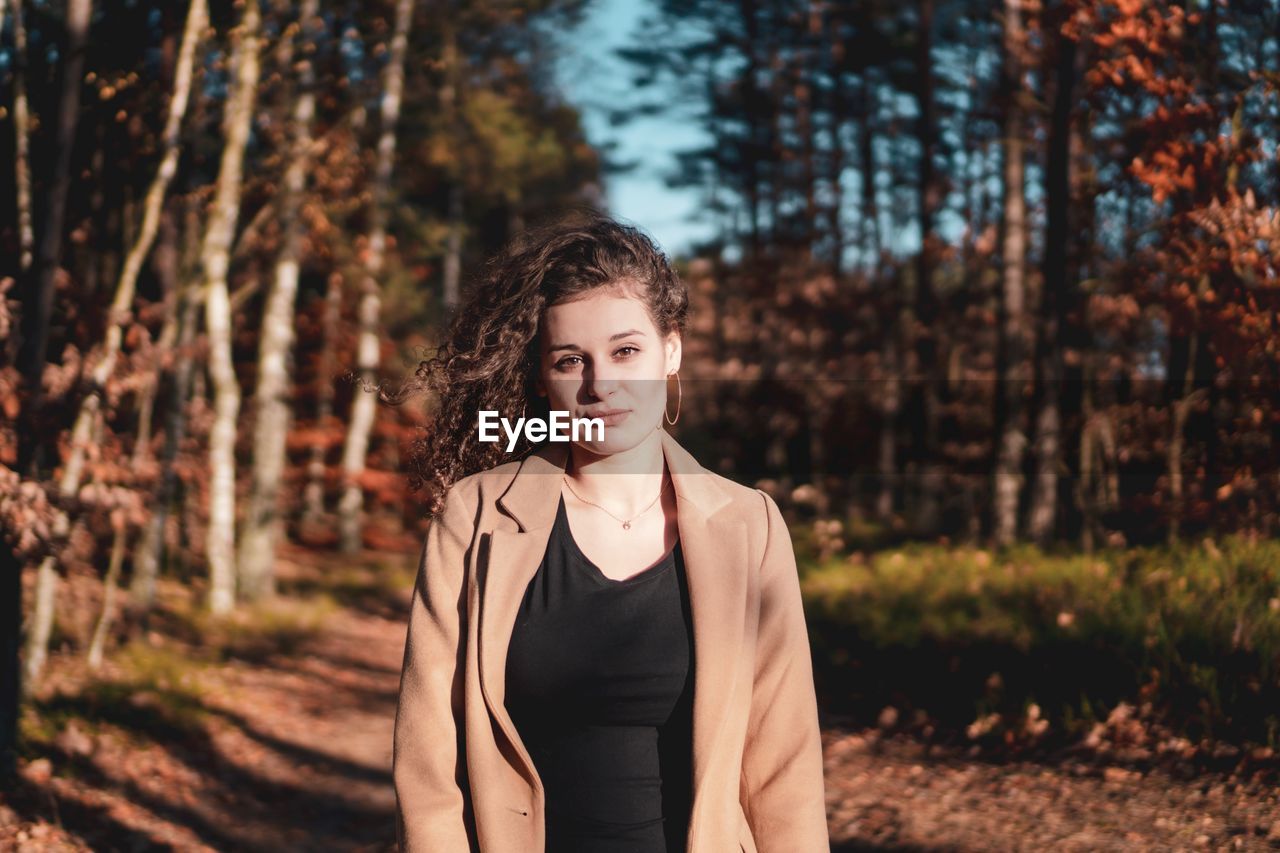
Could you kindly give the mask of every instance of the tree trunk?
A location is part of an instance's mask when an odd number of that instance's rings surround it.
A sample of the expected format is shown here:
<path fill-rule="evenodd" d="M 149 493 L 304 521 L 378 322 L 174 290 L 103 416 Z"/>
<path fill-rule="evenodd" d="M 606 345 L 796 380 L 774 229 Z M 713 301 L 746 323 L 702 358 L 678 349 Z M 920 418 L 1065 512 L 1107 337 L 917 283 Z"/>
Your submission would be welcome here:
<path fill-rule="evenodd" d="M 1086 553 L 1091 553 L 1095 548 L 1098 523 L 1097 518 L 1097 503 L 1095 496 L 1097 473 L 1095 446 L 1096 440 L 1095 435 L 1092 394 L 1088 385 L 1089 375 L 1087 369 L 1082 371 L 1081 409 L 1083 421 L 1080 433 L 1078 471 L 1076 500 L 1082 516 L 1081 531 L 1081 548 Z"/>
<path fill-rule="evenodd" d="M 52 179 L 48 186 L 47 207 L 39 243 L 39 258 L 35 269 L 34 289 L 22 300 L 23 342 L 20 358 L 26 364 L 36 364 L 42 368 L 47 348 L 48 328 L 52 310 L 55 278 L 60 264 L 66 200 L 71 180 L 70 163 L 77 128 L 86 44 L 92 11 L 92 0 L 70 0 L 67 5 L 66 20 L 68 43 L 62 74 Z"/>
<path fill-rule="evenodd" d="M 340 315 L 342 288 L 343 280 L 341 274 L 334 272 L 329 277 L 323 324 L 323 340 L 317 378 L 317 391 L 318 401 L 315 422 L 317 430 L 327 430 L 333 409 L 333 379 L 334 349 Z M 303 525 L 307 528 L 321 523 L 324 515 L 324 505 L 327 439 L 318 439 L 313 442 L 308 467 L 308 479 L 305 491 Z"/>
<path fill-rule="evenodd" d="M 1166 461 L 1170 487 L 1170 510 L 1167 534 L 1169 543 L 1175 545 L 1180 536 L 1180 528 L 1185 508 L 1185 494 L 1183 464 L 1187 422 L 1193 409 L 1209 393 L 1206 387 L 1196 387 L 1197 363 L 1200 359 L 1200 349 L 1206 345 L 1200 333 L 1189 335 L 1187 343 L 1185 369 L 1180 372 L 1180 392 L 1171 405 L 1170 432 L 1167 448 Z M 1202 294 L 1208 289 L 1207 276 L 1202 276 L 1199 290 Z"/>
<path fill-rule="evenodd" d="M 252 483 L 238 557 L 240 589 L 245 600 L 258 600 L 275 595 L 274 561 L 276 545 L 282 528 L 278 507 L 286 457 L 286 439 L 291 416 L 289 369 L 295 335 L 294 321 L 301 251 L 302 227 L 300 212 L 309 168 L 313 118 L 315 110 L 315 80 L 311 59 L 316 27 L 323 25 L 318 16 L 318 0 L 305 0 L 298 16 L 304 55 L 299 65 L 299 88 L 292 119 L 292 153 L 285 173 L 279 211 L 283 240 L 264 310 L 259 349 Z"/>
<path fill-rule="evenodd" d="M 830 46 L 831 86 L 828 120 L 829 148 L 829 170 L 827 180 L 830 187 L 831 201 L 828 210 L 828 226 L 831 243 L 830 269 L 832 276 L 838 280 L 843 272 L 843 258 L 846 243 L 842 217 L 844 202 L 842 178 L 845 168 L 845 153 L 843 149 L 842 129 L 846 120 L 847 104 L 842 66 L 844 57 L 843 44 L 836 38 Z"/>
<path fill-rule="evenodd" d="M 753 267 L 760 257 L 763 247 L 761 216 L 762 200 L 760 166 L 764 153 L 764 146 L 761 141 L 762 122 L 760 117 L 761 97 L 758 86 L 759 63 L 756 51 L 760 42 L 757 0 L 738 0 L 737 14 L 743 21 L 747 35 L 743 48 L 744 68 L 739 78 L 743 85 L 747 144 L 744 159 L 748 224 L 748 244 L 747 263 Z"/>
<path fill-rule="evenodd" d="M 1038 403 L 1035 446 L 1036 470 L 1026 531 L 1033 541 L 1045 545 L 1054 534 L 1058 513 L 1059 471 L 1062 464 L 1060 403 L 1063 372 L 1062 333 L 1068 299 L 1065 291 L 1071 280 L 1068 275 L 1068 253 L 1071 174 L 1070 141 L 1074 89 L 1076 46 L 1072 39 L 1060 34 L 1055 37 L 1057 52 L 1054 97 L 1049 133 L 1046 173 L 1046 199 L 1047 217 L 1042 275 L 1044 289 L 1041 304 L 1041 329 L 1034 361 L 1038 374 Z"/>
<path fill-rule="evenodd" d="M 60 486 L 63 496 L 69 498 L 78 492 L 81 481 L 89 431 L 99 412 L 103 393 L 117 363 L 123 340 L 124 327 L 130 318 L 139 272 L 155 241 L 168 188 L 177 169 L 180 151 L 179 137 L 191 87 L 195 51 L 206 21 L 206 0 L 192 0 L 184 31 L 182 47 L 163 137 L 163 154 L 160 166 L 147 192 L 140 231 L 127 256 L 111 305 L 101 359 L 92 371 L 89 391 L 82 401 L 72 430 L 71 445 Z"/>
<path fill-rule="evenodd" d="M 48 205 L 39 246 L 38 262 L 30 271 L 28 290 L 22 297 L 22 344 L 18 354 L 21 372 L 35 381 L 30 387 L 29 412 L 37 411 L 42 404 L 41 377 L 44 369 L 56 276 L 61 260 L 63 222 L 70 181 L 70 162 L 78 121 L 86 41 L 92 13 L 90 0 L 72 0 L 67 7 L 68 50 L 63 68 L 58 115 L 56 151 Z M 58 577 L 54 557 L 42 559 L 37 577 L 36 604 L 27 638 L 25 660 L 28 691 L 38 677 L 48 653 L 48 640 L 52 633 Z M 54 536 L 65 536 L 70 526 L 69 519 L 61 511 L 54 523 Z M 72 436 L 72 444 L 86 440 L 88 429 L 82 428 Z M 67 479 L 64 475 L 61 487 L 65 496 Z"/>
<path fill-rule="evenodd" d="M 1119 504 L 1119 482 L 1115 428 L 1107 411 L 1095 405 L 1092 381 L 1094 370 L 1091 360 L 1087 360 L 1083 367 L 1082 411 L 1084 419 L 1079 446 L 1080 456 L 1078 465 L 1080 474 L 1077 485 L 1077 498 L 1082 514 L 1081 547 L 1088 553 L 1096 547 L 1098 538 L 1105 532 L 1101 518 L 1103 511 L 1113 511 Z"/>
<path fill-rule="evenodd" d="M 13 545 L 0 535 L 0 582 L 4 585 L 0 598 L 0 627 L 3 631 L 3 648 L 0 659 L 0 786 L 7 788 L 15 773 L 18 730 L 19 699 L 24 683 L 21 673 L 22 617 L 22 579 L 25 563 Z M 29 145 L 30 122 L 26 85 L 27 44 L 22 5 L 25 0 L 13 0 L 14 41 L 13 94 L 14 105 L 16 210 L 19 242 L 19 277 L 24 280 L 29 276 L 33 257 L 34 236 L 32 229 Z M 19 430 L 17 436 L 19 446 L 16 470 L 19 476 L 26 476 L 33 430 Z M 16 338 L 11 333 L 6 345 L 8 362 L 17 362 Z M 23 376 L 28 388 L 39 382 L 39 372 L 32 376 Z"/>
<path fill-rule="evenodd" d="M 892 317 L 886 325 L 882 345 L 882 370 L 884 386 L 881 390 L 877 464 L 878 468 L 878 492 L 876 502 L 876 517 L 881 523 L 888 524 L 893 520 L 898 483 L 897 434 L 901 387 L 901 354 L 899 344 L 901 330 L 898 320 L 898 309 L 892 308 Z M 873 129 L 878 108 L 871 70 L 867 69 L 863 75 L 861 91 L 862 119 L 859 130 L 859 168 L 861 175 L 860 251 L 865 252 L 864 275 L 873 282 L 882 280 L 880 269 L 882 250 L 877 191 L 875 180 L 876 167 Z"/>
<path fill-rule="evenodd" d="M 895 508 L 895 490 L 897 474 L 897 455 L 896 434 L 899 406 L 900 384 L 899 380 L 898 327 L 891 322 L 886 329 L 882 352 L 882 369 L 884 386 L 881 390 L 879 435 L 878 440 L 878 470 L 879 490 L 876 503 L 876 517 L 881 523 L 888 524 L 892 521 Z"/>
<path fill-rule="evenodd" d="M 776 35 L 766 27 L 764 39 L 773 41 L 768 45 L 766 78 L 769 82 L 761 96 L 767 102 L 768 119 L 762 124 L 765 143 L 763 150 L 768 166 L 767 193 L 768 238 L 774 249 L 774 257 L 785 263 L 792 259 L 793 236 L 785 226 L 784 206 L 787 201 L 788 181 L 787 159 L 784 150 L 784 115 L 783 102 L 787 88 L 781 50 Z M 768 275 L 763 279 L 772 292 L 778 286 L 776 276 Z"/>
<path fill-rule="evenodd" d="M 216 614 L 228 613 L 235 604 L 235 445 L 240 393 L 232 356 L 232 315 L 227 281 L 230 251 L 239 211 L 244 155 L 250 131 L 259 77 L 260 10 L 258 0 L 246 0 L 233 54 L 234 80 L 226 105 L 223 125 L 225 138 L 213 205 L 202 249 L 202 260 L 210 375 L 214 388 L 214 418 L 210 434 L 210 514 L 206 544 L 210 576 L 209 607 Z"/>
<path fill-rule="evenodd" d="M 446 314 L 451 316 L 456 309 L 460 298 L 461 258 L 464 210 L 464 169 L 456 154 L 449 185 L 448 208 L 448 233 L 443 267 L 442 300 Z M 443 49 L 444 81 L 440 89 L 440 104 L 456 152 L 462 149 L 461 127 L 458 106 L 461 67 L 458 58 L 456 31 L 451 23 L 446 23 Z M 508 238 L 514 238 L 514 229 Z"/>
<path fill-rule="evenodd" d="M 871 70 L 864 71 L 862 90 L 863 118 L 859 132 L 859 143 L 862 205 L 861 228 L 865 229 L 863 248 L 866 252 L 865 274 L 869 277 L 875 276 L 881 262 L 882 242 L 880 230 L 877 191 L 875 183 L 875 140 L 873 130 L 878 105 Z"/>
<path fill-rule="evenodd" d="M 108 569 L 103 578 L 103 595 L 102 606 L 91 639 L 87 655 L 87 662 L 90 670 L 97 670 L 101 664 L 114 611 L 117 586 L 127 540 L 127 523 L 122 519 L 112 518 L 113 543 L 108 562 Z M 95 417 L 90 441 L 94 447 L 101 447 L 105 424 L 105 413 L 99 411 Z M 97 478 L 93 477 L 93 482 L 97 482 Z"/>
<path fill-rule="evenodd" d="M 925 536 L 938 532 L 944 478 L 940 455 L 939 422 L 942 404 L 938 365 L 939 345 L 937 322 L 937 303 L 933 282 L 936 241 L 934 230 L 936 213 L 940 199 L 933 161 L 936 137 L 932 68 L 933 0 L 920 0 L 915 65 L 918 113 L 916 130 L 920 151 L 918 164 L 917 203 L 921 241 L 916 263 L 915 321 L 912 325 L 912 342 L 915 365 L 914 391 L 920 402 L 917 408 L 923 421 L 917 425 L 916 434 L 921 436 L 919 493 L 914 522 L 916 529 Z"/>
<path fill-rule="evenodd" d="M 193 355 L 199 306 L 197 295 L 198 284 L 180 285 L 179 280 L 185 282 L 197 263 L 199 219 L 195 210 L 196 202 L 188 200 L 185 227 L 188 244 L 180 276 L 176 254 L 176 228 L 168 218 L 164 227 L 163 244 L 165 251 L 157 254 L 157 272 L 173 300 L 172 323 L 167 322 L 158 344 L 160 351 L 173 350 L 172 378 L 165 429 L 165 439 L 159 460 L 160 480 L 151 503 L 152 511 L 134 552 L 130 595 L 132 607 L 146 611 L 154 601 L 156 583 L 164 550 L 164 531 L 177 488 L 178 479 L 174 462 L 186 433 L 186 408 L 191 391 L 194 362 Z"/>
<path fill-rule="evenodd" d="M 817 58 L 811 48 L 818 44 L 822 26 L 821 6 L 813 0 L 809 0 L 806 11 L 808 32 L 804 42 L 805 48 L 799 52 L 799 63 L 794 66 L 795 80 L 794 90 L 796 101 L 796 128 L 800 139 L 801 181 L 805 207 L 803 231 L 799 236 L 801 256 L 807 273 L 811 269 L 814 259 L 814 247 L 819 233 L 816 182 L 817 175 L 814 122 L 815 81 L 821 70 L 815 62 Z"/>
<path fill-rule="evenodd" d="M 24 276 L 32 266 L 34 253 L 34 241 L 30 163 L 30 124 L 29 101 L 26 86 L 27 62 L 27 37 L 22 6 L 25 0 L 12 0 L 14 37 L 13 97 L 15 144 L 15 185 L 17 201 L 17 218 L 19 242 L 19 270 Z"/>
<path fill-rule="evenodd" d="M 451 316 L 456 309 L 460 299 L 461 262 L 463 219 L 463 188 L 460 177 L 450 185 L 448 207 L 448 233 L 443 270 L 443 302 L 446 313 Z M 515 237 L 514 222 L 512 237 Z"/>
<path fill-rule="evenodd" d="M 935 139 L 932 61 L 933 0 L 920 0 L 915 65 L 917 111 L 917 137 L 920 149 L 918 164 L 917 203 L 921 243 L 916 259 L 916 309 L 919 320 L 924 327 L 919 344 L 926 345 L 931 333 L 935 302 L 933 283 L 933 260 L 934 223 L 939 193 L 935 182 L 934 157 Z M 923 360 L 921 367 L 929 370 L 931 361 Z"/>
<path fill-rule="evenodd" d="M 1024 159 L 1021 114 L 1021 64 L 1019 60 L 1022 42 L 1021 0 L 1004 0 L 1004 85 L 1005 91 L 1004 144 L 1004 221 L 1003 225 L 1000 354 L 997 364 L 1001 380 L 997 399 L 1003 403 L 997 421 L 1000 425 L 994 482 L 994 540 L 999 545 L 1008 545 L 1016 539 L 1019 501 L 1023 479 L 1022 466 L 1027 441 L 1023 400 L 1027 354 L 1027 331 L 1025 270 L 1026 236 L 1024 182 Z"/>
<path fill-rule="evenodd" d="M 88 669 L 95 671 L 99 669 L 104 658 L 105 648 L 115 613 L 118 582 L 128 537 L 127 526 L 122 524 L 114 530 L 113 541 L 108 568 L 103 580 L 103 595 L 102 608 L 93 633 L 87 656 Z"/>
<path fill-rule="evenodd" d="M 404 77 L 404 63 L 413 8 L 413 0 L 397 0 L 390 56 L 385 71 L 381 108 L 381 126 L 372 196 L 369 246 L 358 314 L 359 331 L 358 368 L 365 389 L 375 383 L 380 357 L 380 313 L 381 299 L 379 279 L 384 261 L 387 209 L 391 189 L 390 182 L 395 159 L 396 129 L 400 114 Z M 376 399 L 373 393 L 362 391 L 355 394 L 343 455 L 343 491 L 339 506 L 339 544 L 343 553 L 352 553 L 360 549 L 364 497 L 360 477 L 364 470 L 370 437 L 376 414 Z"/>

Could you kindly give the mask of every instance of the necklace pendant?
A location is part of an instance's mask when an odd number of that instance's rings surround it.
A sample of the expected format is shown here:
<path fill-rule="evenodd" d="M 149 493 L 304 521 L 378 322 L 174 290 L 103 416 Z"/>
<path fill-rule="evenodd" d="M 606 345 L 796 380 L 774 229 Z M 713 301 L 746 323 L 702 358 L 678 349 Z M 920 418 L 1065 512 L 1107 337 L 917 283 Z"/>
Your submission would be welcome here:
<path fill-rule="evenodd" d="M 622 526 L 624 530 L 629 530 L 631 526 L 631 525 L 630 521 L 624 521 Z"/>

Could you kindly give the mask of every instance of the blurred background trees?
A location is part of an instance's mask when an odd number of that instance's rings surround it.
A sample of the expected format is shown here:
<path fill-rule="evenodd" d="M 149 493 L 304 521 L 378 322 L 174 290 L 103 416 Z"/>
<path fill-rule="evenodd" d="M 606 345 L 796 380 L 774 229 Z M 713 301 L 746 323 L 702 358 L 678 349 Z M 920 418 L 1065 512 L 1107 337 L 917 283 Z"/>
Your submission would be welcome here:
<path fill-rule="evenodd" d="M 1228 533 L 1274 535 L 1280 482 L 1280 279 L 1280 76 L 1280 2 L 1036 1 L 656 0 L 624 56 L 634 74 L 635 101 L 616 104 L 615 121 L 691 110 L 709 142 L 682 154 L 672 182 L 700 194 L 716 236 L 681 262 L 696 301 L 679 435 L 709 467 L 773 490 L 792 508 L 838 519 L 883 541 L 912 537 L 1085 548 Z M 609 157 L 588 143 L 579 112 L 556 88 L 551 64 L 588 0 L 457 0 L 429 5 L 403 0 L 193 0 L 189 3 L 0 0 L 0 262 L 0 506 L 4 697 L 0 752 L 13 742 L 18 687 L 35 683 L 51 637 L 59 582 L 71 572 L 101 578 L 104 591 L 93 647 L 145 625 L 160 575 L 183 579 L 215 612 L 273 594 L 273 550 L 285 539 L 315 547 L 415 549 L 423 515 L 406 487 L 401 453 L 430 416 L 430 405 L 375 406 L 370 386 L 405 380 L 448 320 L 470 271 L 520 229 L 580 203 L 604 206 Z M 112 622 L 117 585 L 129 607 Z"/>
<path fill-rule="evenodd" d="M 626 52 L 641 91 L 675 89 L 697 106 L 708 144 L 684 154 L 676 180 L 703 191 L 718 234 L 699 254 L 692 274 L 710 316 L 697 339 L 696 375 L 750 388 L 690 394 L 691 411 L 726 471 L 777 479 L 784 493 L 806 484 L 823 505 L 915 535 L 1012 542 L 1152 541 L 1211 530 L 1275 531 L 1279 488 L 1277 391 L 1278 219 L 1280 5 L 1275 3 L 973 2 L 850 3 L 660 0 L 642 43 Z"/>
<path fill-rule="evenodd" d="M 527 220 L 568 204 L 600 204 L 600 163 L 571 109 L 552 88 L 536 26 L 574 19 L 581 2 L 454 3 L 446 16 L 407 0 L 394 3 L 260 0 L 109 4 L 14 1 L 3 4 L 1 160 L 12 165 L 0 175 L 4 355 L 0 360 L 0 504 L 5 616 L 3 750 L 11 763 L 17 692 L 36 683 L 53 632 L 59 583 L 72 572 L 98 574 L 107 592 L 93 646 L 100 661 L 118 584 L 127 583 L 127 618 L 115 634 L 144 624 L 161 573 L 186 579 L 215 613 L 273 594 L 274 547 L 282 536 L 317 546 L 414 548 L 423 530 L 421 515 L 405 488 L 398 455 L 428 414 L 425 407 L 376 407 L 360 386 L 407 379 L 456 302 L 461 272 L 493 251 Z M 30 583 L 28 613 L 19 611 L 24 566 Z"/>

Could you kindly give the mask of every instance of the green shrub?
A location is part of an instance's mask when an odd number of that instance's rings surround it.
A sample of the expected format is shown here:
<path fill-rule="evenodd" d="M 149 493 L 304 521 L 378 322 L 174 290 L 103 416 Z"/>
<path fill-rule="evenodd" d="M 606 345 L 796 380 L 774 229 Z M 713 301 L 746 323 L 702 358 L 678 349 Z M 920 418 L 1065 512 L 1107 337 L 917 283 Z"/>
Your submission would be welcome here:
<path fill-rule="evenodd" d="M 957 728 L 992 709 L 1015 715 L 1037 702 L 1055 728 L 1078 729 L 1095 721 L 1099 709 L 1125 702 L 1151 702 L 1150 712 L 1193 737 L 1221 733 L 1274 745 L 1280 696 L 1280 542 L 1236 537 L 1219 543 L 1106 551 L 1092 555 L 1049 555 L 1027 546 L 996 553 L 973 548 L 909 545 L 895 550 L 818 561 L 802 552 L 803 584 L 820 684 L 828 704 L 870 714 L 887 704 L 925 709 L 929 716 Z"/>

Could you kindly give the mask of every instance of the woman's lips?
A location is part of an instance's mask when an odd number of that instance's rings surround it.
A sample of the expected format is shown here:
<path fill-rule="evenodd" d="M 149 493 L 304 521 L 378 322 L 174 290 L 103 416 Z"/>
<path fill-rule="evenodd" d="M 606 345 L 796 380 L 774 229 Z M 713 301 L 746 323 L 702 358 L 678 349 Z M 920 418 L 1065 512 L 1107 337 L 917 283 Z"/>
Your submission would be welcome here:
<path fill-rule="evenodd" d="M 598 418 L 602 420 L 606 428 L 610 427 L 614 427 L 622 423 L 631 414 L 631 410 L 610 410 L 606 411 L 593 413 L 588 413 L 585 417 L 592 418 Z"/>

